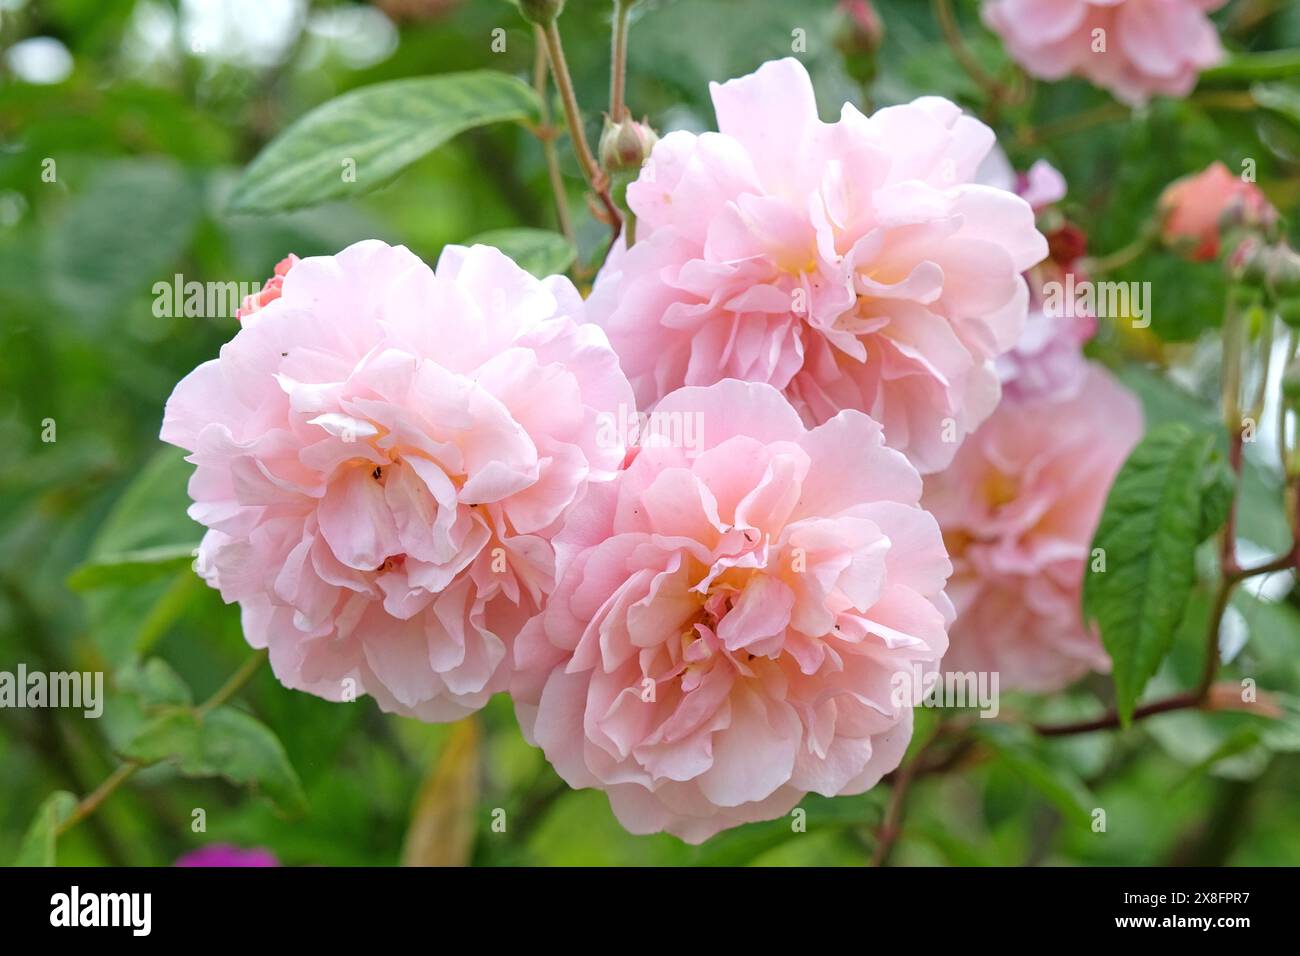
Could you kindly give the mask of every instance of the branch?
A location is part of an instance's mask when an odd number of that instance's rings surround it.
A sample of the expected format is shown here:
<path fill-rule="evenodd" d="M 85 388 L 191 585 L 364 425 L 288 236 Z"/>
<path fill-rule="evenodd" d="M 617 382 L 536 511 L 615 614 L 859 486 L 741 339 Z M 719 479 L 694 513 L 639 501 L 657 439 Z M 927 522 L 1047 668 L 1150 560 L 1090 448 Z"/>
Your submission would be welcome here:
<path fill-rule="evenodd" d="M 133 758 L 126 761 L 117 768 L 93 791 L 79 802 L 70 814 L 55 830 L 55 837 L 60 837 L 98 809 L 100 805 L 139 770 L 148 765 L 143 761 Z M 251 679 L 266 659 L 268 653 L 263 649 L 253 655 L 210 697 L 195 708 L 196 715 L 201 718 L 226 702 Z"/>
<path fill-rule="evenodd" d="M 583 128 L 574 88 L 563 51 L 557 20 L 553 18 L 542 26 L 552 73 L 563 104 L 571 139 L 579 164 L 588 183 L 601 202 L 616 241 L 622 225 L 622 217 L 610 194 L 608 177 L 600 168 L 588 144 Z"/>

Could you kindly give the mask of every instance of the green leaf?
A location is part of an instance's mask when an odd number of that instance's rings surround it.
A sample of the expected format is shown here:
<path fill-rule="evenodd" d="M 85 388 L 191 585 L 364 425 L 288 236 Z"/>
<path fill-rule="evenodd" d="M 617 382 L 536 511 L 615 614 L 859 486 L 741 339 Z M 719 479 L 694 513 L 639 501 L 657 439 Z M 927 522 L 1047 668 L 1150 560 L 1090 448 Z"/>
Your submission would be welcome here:
<path fill-rule="evenodd" d="M 41 805 L 23 838 L 14 865 L 21 867 L 55 865 L 56 857 L 57 828 L 69 817 L 79 802 L 74 795 L 65 791 L 57 791 L 49 796 Z"/>
<path fill-rule="evenodd" d="M 1285 79 L 1300 77 L 1300 50 L 1284 49 L 1246 53 L 1235 53 L 1221 63 L 1202 72 L 1200 76 L 1201 81 L 1207 83 L 1248 80 Z"/>
<path fill-rule="evenodd" d="M 194 468 L 184 460 L 184 451 L 166 446 L 160 449 L 121 494 L 94 538 L 86 560 L 70 577 L 70 585 L 91 589 L 84 593 L 91 635 L 110 662 L 118 666 L 144 650 L 165 633 L 203 585 L 190 568 L 190 555 L 199 544 L 203 529 L 185 514 L 190 501 L 186 486 Z"/>
<path fill-rule="evenodd" d="M 183 775 L 194 777 L 220 776 L 232 782 L 258 788 L 284 813 L 298 813 L 306 808 L 306 799 L 300 781 L 279 741 L 271 730 L 251 716 L 229 707 L 222 707 L 203 715 L 190 708 L 172 708 L 160 713 L 142 727 L 124 748 L 125 755 L 149 764 L 175 759 Z"/>
<path fill-rule="evenodd" d="M 539 105 L 532 88 L 508 75 L 487 70 L 392 81 L 355 90 L 326 103 L 299 119 L 266 147 L 249 166 L 230 197 L 231 212 L 264 213 L 285 211 L 344 197 L 354 197 L 377 188 L 457 134 L 471 128 L 502 121 L 521 121 L 535 117 Z"/>
<path fill-rule="evenodd" d="M 55 300 L 69 310 L 66 321 L 76 323 L 80 317 L 103 322 L 135 297 L 148 295 L 152 283 L 165 274 L 189 245 L 203 208 L 196 178 L 171 161 L 139 159 L 113 162 L 95 170 L 84 190 L 74 197 L 62 219 L 46 232 L 44 278 Z"/>
<path fill-rule="evenodd" d="M 284 812 L 299 813 L 306 809 L 307 800 L 298 777 L 277 737 L 269 728 L 248 714 L 230 707 L 221 707 L 207 715 L 202 722 L 202 760 L 205 767 L 229 780 L 258 788 Z"/>
<path fill-rule="evenodd" d="M 986 721 L 977 723 L 975 733 L 991 747 L 1016 775 L 1046 798 L 1073 824 L 1086 826 L 1090 823 L 1092 811 L 1097 805 L 1096 799 L 1080 779 L 1070 770 L 1049 760 L 1043 750 L 1043 745 L 1028 728 Z"/>
<path fill-rule="evenodd" d="M 518 265 L 539 278 L 564 273 L 575 260 L 578 251 L 563 235 L 546 230 L 530 228 L 515 228 L 484 232 L 466 241 L 465 245 L 482 244 L 496 247 L 514 260 Z"/>
<path fill-rule="evenodd" d="M 130 665 L 120 670 L 115 678 L 118 689 L 136 697 L 144 709 L 155 709 L 165 707 L 190 707 L 193 702 L 191 691 L 184 681 L 166 662 L 159 658 L 152 658 L 141 665 Z"/>
<path fill-rule="evenodd" d="M 1102 640 L 1112 660 L 1117 704 L 1121 720 L 1127 725 L 1138 697 L 1170 648 L 1195 582 L 1194 553 L 1207 520 L 1218 506 L 1206 503 L 1206 497 L 1216 495 L 1217 478 L 1210 472 L 1215 436 L 1175 422 L 1153 429 L 1130 455 L 1113 484 L 1091 547 L 1105 554 L 1105 571 L 1090 571 L 1085 580 L 1083 601 L 1085 616 L 1099 624 Z"/>
<path fill-rule="evenodd" d="M 169 544 L 106 555 L 88 561 L 74 570 L 67 580 L 68 588 L 79 591 L 108 586 L 130 586 L 147 582 L 191 566 L 194 556 L 194 547 L 188 544 Z"/>

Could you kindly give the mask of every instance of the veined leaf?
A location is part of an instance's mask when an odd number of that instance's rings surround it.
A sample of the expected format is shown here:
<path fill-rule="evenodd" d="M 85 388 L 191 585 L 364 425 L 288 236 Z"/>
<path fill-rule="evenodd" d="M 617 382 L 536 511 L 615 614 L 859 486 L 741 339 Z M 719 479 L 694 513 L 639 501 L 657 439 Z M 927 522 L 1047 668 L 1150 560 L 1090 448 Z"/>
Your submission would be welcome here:
<path fill-rule="evenodd" d="M 1131 454 L 1114 482 L 1091 547 L 1105 554 L 1105 571 L 1090 572 L 1085 580 L 1083 604 L 1086 617 L 1098 623 L 1103 643 L 1112 659 L 1118 712 L 1126 725 L 1140 694 L 1170 648 L 1195 582 L 1194 552 L 1210 524 L 1219 519 L 1225 471 L 1214 466 L 1214 434 L 1196 431 L 1183 424 L 1168 424 L 1152 430 Z"/>
<path fill-rule="evenodd" d="M 54 866 L 56 861 L 57 829 L 71 814 L 78 802 L 74 795 L 65 791 L 56 791 L 43 802 L 24 836 L 14 866 Z"/>
<path fill-rule="evenodd" d="M 501 121 L 520 121 L 534 116 L 539 107 L 532 88 L 505 73 L 476 71 L 394 81 L 361 88 L 329 101 L 298 120 L 273 141 L 253 160 L 234 189 L 229 206 L 231 212 L 252 213 L 280 212 L 344 197 L 361 195 L 380 186 L 449 139 L 467 129 Z"/>

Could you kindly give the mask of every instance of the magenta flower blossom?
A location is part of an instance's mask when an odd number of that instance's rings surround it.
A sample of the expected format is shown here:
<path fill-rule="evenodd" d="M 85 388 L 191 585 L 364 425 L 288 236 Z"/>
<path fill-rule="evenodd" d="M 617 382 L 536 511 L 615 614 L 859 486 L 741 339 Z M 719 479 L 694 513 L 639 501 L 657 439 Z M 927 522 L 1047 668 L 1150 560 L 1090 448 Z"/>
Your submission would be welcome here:
<path fill-rule="evenodd" d="M 177 859 L 173 865 L 179 867 L 216 867 L 220 868 L 241 867 L 278 867 L 280 863 L 276 856 L 269 850 L 262 848 L 250 848 L 246 849 L 223 843 L 215 843 L 188 852 Z"/>

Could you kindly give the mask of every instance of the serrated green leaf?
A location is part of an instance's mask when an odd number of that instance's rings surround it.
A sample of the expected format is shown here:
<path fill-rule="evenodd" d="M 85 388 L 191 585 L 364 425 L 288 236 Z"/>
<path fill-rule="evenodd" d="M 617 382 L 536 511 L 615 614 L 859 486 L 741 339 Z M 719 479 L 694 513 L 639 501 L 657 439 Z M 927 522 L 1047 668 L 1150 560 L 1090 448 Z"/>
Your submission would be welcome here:
<path fill-rule="evenodd" d="M 576 258 L 577 250 L 563 235 L 546 230 L 529 228 L 495 230 L 482 233 L 466 241 L 465 245 L 482 244 L 494 246 L 509 256 L 522 268 L 539 278 L 564 273 Z"/>
<path fill-rule="evenodd" d="M 308 802 L 298 777 L 275 733 L 250 715 L 230 707 L 221 707 L 206 715 L 202 721 L 201 758 L 203 766 L 233 782 L 253 786 L 262 792 L 285 813 L 298 813 L 304 811 Z"/>
<path fill-rule="evenodd" d="M 1090 571 L 1085 580 L 1083 605 L 1086 618 L 1097 621 L 1103 642 L 1112 660 L 1117 706 L 1122 721 L 1127 725 L 1139 695 L 1170 648 L 1195 582 L 1194 550 L 1202 538 L 1207 484 L 1206 472 L 1212 461 L 1214 436 L 1175 422 L 1153 429 L 1130 455 L 1114 482 L 1091 547 L 1105 553 L 1105 571 Z"/>
<path fill-rule="evenodd" d="M 488 70 L 384 82 L 349 92 L 311 111 L 278 136 L 253 160 L 234 189 L 229 206 L 231 212 L 262 213 L 286 211 L 335 199 L 361 195 L 386 183 L 411 164 L 464 130 L 497 122 L 526 120 L 535 116 L 539 105 L 534 90 L 514 77 Z"/>
<path fill-rule="evenodd" d="M 124 749 L 125 755 L 149 764 L 174 759 L 183 774 L 193 777 L 220 776 L 234 783 L 251 786 L 261 791 L 284 813 L 299 813 L 306 807 L 305 793 L 283 747 L 270 729 L 249 715 L 229 707 L 222 707 L 203 715 L 189 708 L 170 709 L 157 715 L 140 729 Z"/>
<path fill-rule="evenodd" d="M 14 865 L 19 867 L 30 866 L 54 866 L 56 861 L 57 828 L 69 817 L 79 802 L 74 795 L 65 791 L 56 791 L 43 801 L 22 840 Z"/>
<path fill-rule="evenodd" d="M 161 658 L 152 658 L 141 665 L 131 665 L 121 670 L 115 677 L 118 690 L 136 697 L 143 708 L 149 710 L 165 707 L 187 707 L 193 704 L 192 694 L 182 678 Z"/>

